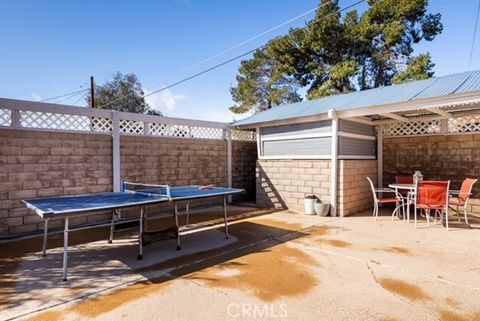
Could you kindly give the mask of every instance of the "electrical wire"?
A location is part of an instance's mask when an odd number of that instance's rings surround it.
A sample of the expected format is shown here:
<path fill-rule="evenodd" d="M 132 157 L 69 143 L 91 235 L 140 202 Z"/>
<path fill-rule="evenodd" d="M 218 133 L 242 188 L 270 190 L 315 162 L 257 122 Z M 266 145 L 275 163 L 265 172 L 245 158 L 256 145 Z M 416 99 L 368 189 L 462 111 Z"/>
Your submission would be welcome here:
<path fill-rule="evenodd" d="M 225 54 L 248 43 L 261 37 L 293 22 L 301 18 L 306 16 L 311 13 L 331 3 L 334 0 L 332 0 L 323 4 L 318 7 L 313 8 L 298 15 L 271 28 L 264 31 L 241 42 L 233 46 L 223 50 L 194 64 L 175 73 L 167 77 L 170 79 L 183 73 L 189 71 L 202 64 Z M 163 81 L 157 81 L 149 85 L 152 86 L 156 85 Z"/>
<path fill-rule="evenodd" d="M 469 61 L 468 66 L 468 70 L 472 69 L 471 68 L 471 64 L 473 56 L 473 53 L 475 45 L 476 37 L 478 26 L 479 19 L 480 13 L 480 0 L 478 1 L 478 5 L 476 19 L 473 36 L 471 48 L 470 53 Z"/>
<path fill-rule="evenodd" d="M 266 46 L 265 43 L 264 45 L 257 47 L 246 52 L 229 59 L 221 63 L 215 65 L 204 70 L 182 79 L 178 81 L 163 87 L 157 90 L 148 93 L 148 94 L 141 96 L 144 98 L 152 95 L 166 90 L 173 87 L 204 74 L 245 56 L 250 54 Z M 340 13 L 357 5 L 367 0 L 360 0 L 352 4 L 329 14 L 324 16 L 323 19 L 325 19 L 330 16 L 336 14 Z M 110 102 L 103 105 L 96 107 L 101 108 L 109 106 L 126 98 L 132 94 L 127 94 L 116 99 Z"/>
<path fill-rule="evenodd" d="M 78 98 L 72 105 L 76 105 L 76 103 L 77 103 L 83 98 L 87 96 L 88 92 L 85 93 Z"/>
<path fill-rule="evenodd" d="M 63 98 L 67 96 L 73 96 L 80 93 L 87 91 L 89 89 L 84 89 L 77 91 L 61 95 L 45 99 L 40 100 L 40 102 L 44 102 L 60 98 Z"/>
<path fill-rule="evenodd" d="M 71 99 L 75 97 L 76 96 L 81 95 L 82 93 L 84 94 L 88 93 L 88 91 L 84 93 L 83 92 L 82 90 L 82 92 L 78 92 L 59 100 L 52 103 L 58 104 Z"/>

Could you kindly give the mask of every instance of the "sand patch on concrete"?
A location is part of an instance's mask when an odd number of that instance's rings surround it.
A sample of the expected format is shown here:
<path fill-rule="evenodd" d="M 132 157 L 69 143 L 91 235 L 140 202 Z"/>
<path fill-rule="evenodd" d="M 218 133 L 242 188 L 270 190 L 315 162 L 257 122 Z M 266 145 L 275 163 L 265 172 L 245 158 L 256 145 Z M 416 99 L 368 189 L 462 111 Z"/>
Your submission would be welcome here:
<path fill-rule="evenodd" d="M 445 310 L 440 310 L 440 320 L 443 321 L 476 321 L 480 320 L 480 312 L 475 313 L 471 314 L 459 314 L 451 311 Z"/>
<path fill-rule="evenodd" d="M 447 297 L 445 300 L 445 301 L 450 307 L 455 308 L 457 309 L 461 307 L 461 302 L 457 300 L 456 299 L 451 297 Z"/>
<path fill-rule="evenodd" d="M 393 247 L 384 247 L 379 249 L 379 250 L 392 253 L 409 255 L 411 254 L 410 250 L 408 248 L 392 246 Z"/>
<path fill-rule="evenodd" d="M 379 284 L 386 290 L 390 292 L 408 299 L 416 301 L 419 300 L 427 300 L 431 299 L 429 295 L 427 295 L 425 291 L 421 288 L 414 284 L 403 281 L 398 279 L 387 278 L 383 278 L 378 280 Z"/>
<path fill-rule="evenodd" d="M 325 243 L 335 247 L 342 248 L 348 248 L 352 246 L 352 244 L 348 242 L 342 240 L 334 239 L 318 239 L 319 243 Z"/>
<path fill-rule="evenodd" d="M 120 289 L 111 292 L 104 295 L 100 295 L 96 297 L 86 299 L 73 305 L 69 308 L 57 311 L 49 311 L 41 313 L 33 317 L 28 319 L 28 321 L 56 321 L 67 320 L 66 315 L 67 316 L 73 313 L 82 317 L 94 318 L 113 310 L 123 305 L 140 299 L 167 289 L 170 284 L 165 278 L 153 281 L 146 281 L 132 284 Z"/>
<path fill-rule="evenodd" d="M 300 295 L 306 293 L 318 284 L 319 280 L 315 276 L 311 274 L 309 267 L 317 265 L 316 261 L 312 257 L 300 250 L 292 248 L 286 245 L 280 245 L 268 250 L 244 256 L 186 276 L 185 278 L 205 282 L 210 286 L 243 290 L 254 295 L 258 298 L 264 301 L 273 301 L 282 297 L 291 297 Z M 233 269 L 239 271 L 232 277 L 226 277 L 223 271 Z"/>

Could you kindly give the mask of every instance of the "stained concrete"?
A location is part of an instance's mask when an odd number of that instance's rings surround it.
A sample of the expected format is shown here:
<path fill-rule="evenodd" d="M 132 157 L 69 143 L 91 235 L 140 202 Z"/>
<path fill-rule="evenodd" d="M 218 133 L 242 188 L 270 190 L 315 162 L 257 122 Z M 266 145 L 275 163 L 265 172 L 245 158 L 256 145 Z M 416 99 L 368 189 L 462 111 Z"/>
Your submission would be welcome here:
<path fill-rule="evenodd" d="M 238 206 L 230 211 L 235 218 L 230 227 L 231 238 L 225 241 L 222 225 L 215 225 L 222 209 L 203 210 L 191 216 L 195 222 L 190 230 L 184 231 L 182 251 L 175 251 L 175 242 L 166 241 L 145 249 L 145 260 L 136 261 L 137 246 L 134 235 L 127 235 L 111 244 L 106 244 L 106 230 L 76 232 L 72 240 L 69 282 L 61 282 L 61 236 L 52 237 L 47 258 L 41 258 L 39 237 L 1 244 L 2 252 L 0 256 L 2 278 L 0 297 L 0 319 L 43 320 L 424 320 L 480 320 L 480 224 L 477 220 L 470 230 L 458 222 L 448 233 L 440 224 L 428 226 L 422 221 L 417 228 L 398 219 L 392 221 L 387 210 L 375 222 L 368 212 L 346 218 L 317 217 L 286 211 L 270 211 Z"/>

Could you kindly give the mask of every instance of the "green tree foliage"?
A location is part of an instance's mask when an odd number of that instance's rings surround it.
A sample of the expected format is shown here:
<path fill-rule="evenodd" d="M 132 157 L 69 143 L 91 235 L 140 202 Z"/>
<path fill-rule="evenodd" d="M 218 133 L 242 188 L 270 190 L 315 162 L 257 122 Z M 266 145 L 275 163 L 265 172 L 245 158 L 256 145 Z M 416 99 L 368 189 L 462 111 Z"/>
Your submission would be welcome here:
<path fill-rule="evenodd" d="M 269 49 L 269 43 L 268 45 L 255 52 L 252 59 L 248 60 L 242 61 L 237 77 L 238 86 L 230 88 L 230 91 L 233 99 L 237 104 L 231 107 L 230 110 L 235 113 L 242 113 L 254 108 L 256 112 L 268 109 L 280 104 L 296 102 L 301 100 L 300 96 L 296 93 L 297 85 L 293 77 L 287 75 L 284 71 L 281 65 L 272 56 Z"/>
<path fill-rule="evenodd" d="M 341 16 L 338 0 L 322 0 L 314 18 L 302 28 L 291 29 L 287 35 L 274 39 L 254 53 L 251 59 L 242 61 L 237 78 L 237 85 L 231 88 L 232 98 L 237 104 L 230 108 L 233 112 L 245 112 L 252 108 L 256 111 L 271 108 L 280 104 L 301 100 L 296 90 L 303 88 L 308 99 L 366 89 L 407 81 L 432 77 L 432 65 L 429 54 L 413 57 L 414 45 L 423 40 L 432 41 L 442 30 L 440 14 L 427 14 L 427 0 L 369 0 L 367 10 L 360 15 L 355 9 Z M 406 70 L 398 68 L 408 62 Z"/>
<path fill-rule="evenodd" d="M 397 73 L 395 75 L 392 79 L 392 83 L 396 84 L 410 81 L 427 79 L 433 76 L 433 72 L 431 71 L 434 66 L 435 65 L 431 62 L 431 58 L 429 53 L 425 54 L 422 54 L 418 56 L 414 57 L 408 62 L 405 70 Z"/>
<path fill-rule="evenodd" d="M 113 110 L 136 113 L 143 113 L 153 115 L 163 115 L 158 111 L 151 108 L 145 100 L 142 86 L 134 73 L 123 74 L 120 72 L 116 72 L 110 80 L 101 85 L 95 85 L 95 104 L 96 108 L 108 109 Z M 91 107 L 91 97 L 89 93 L 86 99 L 89 107 Z"/>

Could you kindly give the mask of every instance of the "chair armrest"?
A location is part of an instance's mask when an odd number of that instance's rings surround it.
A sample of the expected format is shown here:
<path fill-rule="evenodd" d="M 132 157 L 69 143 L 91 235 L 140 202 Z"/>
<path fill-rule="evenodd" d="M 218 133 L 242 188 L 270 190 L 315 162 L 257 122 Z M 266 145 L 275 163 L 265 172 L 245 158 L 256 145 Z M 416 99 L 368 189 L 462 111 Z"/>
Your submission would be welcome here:
<path fill-rule="evenodd" d="M 403 200 L 403 196 L 398 192 L 393 189 L 389 188 L 375 188 L 375 192 L 378 193 L 393 193 L 397 196 L 396 197 Z"/>
<path fill-rule="evenodd" d="M 375 188 L 375 192 L 391 192 L 395 193 L 395 190 L 390 188 Z"/>

